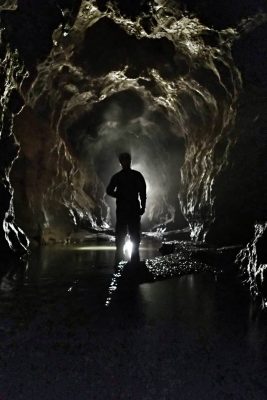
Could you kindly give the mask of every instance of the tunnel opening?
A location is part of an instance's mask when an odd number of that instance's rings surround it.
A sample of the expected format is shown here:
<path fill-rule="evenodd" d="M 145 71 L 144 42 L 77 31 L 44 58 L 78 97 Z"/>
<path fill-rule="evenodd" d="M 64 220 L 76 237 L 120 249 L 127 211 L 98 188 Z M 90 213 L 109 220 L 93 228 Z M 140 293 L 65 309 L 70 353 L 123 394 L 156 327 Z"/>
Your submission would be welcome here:
<path fill-rule="evenodd" d="M 100 213 L 105 222 L 114 226 L 115 218 L 115 210 L 114 201 L 105 195 L 105 189 L 111 176 L 120 169 L 118 158 L 119 152 L 128 151 L 132 156 L 132 168 L 140 171 L 144 176 L 147 183 L 148 197 L 146 214 L 143 218 L 143 230 L 154 230 L 177 229 L 185 227 L 186 221 L 181 212 L 178 197 L 180 186 L 180 170 L 183 163 L 185 150 L 183 136 L 178 136 L 167 116 L 166 110 L 149 104 L 140 90 L 128 89 L 113 94 L 95 105 L 90 111 L 82 115 L 67 128 L 64 138 L 70 151 L 79 162 L 83 170 L 90 176 L 90 171 L 94 170 L 97 178 L 84 187 L 85 192 L 89 195 L 96 191 L 96 186 L 100 187 L 98 195 L 103 197 L 102 206 Z"/>

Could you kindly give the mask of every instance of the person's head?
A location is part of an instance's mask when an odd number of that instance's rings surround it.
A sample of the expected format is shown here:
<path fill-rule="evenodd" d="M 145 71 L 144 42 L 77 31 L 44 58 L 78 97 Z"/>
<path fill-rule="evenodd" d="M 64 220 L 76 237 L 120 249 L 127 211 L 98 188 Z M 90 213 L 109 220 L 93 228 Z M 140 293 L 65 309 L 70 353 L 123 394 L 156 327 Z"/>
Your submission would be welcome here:
<path fill-rule="evenodd" d="M 119 154 L 119 158 L 118 156 L 121 165 L 123 169 L 125 169 L 130 168 L 131 164 L 131 155 L 128 153 L 127 152 Z"/>

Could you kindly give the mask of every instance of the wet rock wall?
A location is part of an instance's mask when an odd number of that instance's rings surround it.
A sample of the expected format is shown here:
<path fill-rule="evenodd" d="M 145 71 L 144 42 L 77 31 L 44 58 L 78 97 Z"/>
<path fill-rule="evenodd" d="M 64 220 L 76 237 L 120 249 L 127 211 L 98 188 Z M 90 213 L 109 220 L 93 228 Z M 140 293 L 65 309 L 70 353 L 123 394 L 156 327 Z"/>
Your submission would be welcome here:
<path fill-rule="evenodd" d="M 236 258 L 236 263 L 241 270 L 244 283 L 248 286 L 252 295 L 255 299 L 260 300 L 262 308 L 267 308 L 267 288 L 266 284 L 267 258 L 266 244 L 267 232 L 267 224 L 266 222 L 262 224 L 259 223 L 255 225 L 255 229 L 254 236 L 244 249 L 239 252 Z"/>
<path fill-rule="evenodd" d="M 0 109 L 1 113 L 0 120 L 0 157 L 1 161 L 0 170 L 0 175 L 1 179 L 0 186 L 0 218 L 1 222 L 0 229 L 1 270 L 2 272 L 12 260 L 19 259 L 26 254 L 29 243 L 27 237 L 15 221 L 13 197 L 14 192 L 10 182 L 10 171 L 19 151 L 19 146 L 15 139 L 13 132 L 13 126 L 14 116 L 20 112 L 23 104 L 19 89 L 27 74 L 17 52 L 11 50 L 3 35 L 3 31 L 1 31 L 1 39 L 0 49 L 1 53 L 0 82 Z"/>
<path fill-rule="evenodd" d="M 265 112 L 266 106 L 266 60 L 264 56 L 266 49 L 265 37 L 267 32 L 266 17 L 258 15 L 259 26 L 255 17 L 253 28 L 246 24 L 239 28 L 241 32 L 238 40 L 234 43 L 232 52 L 235 63 L 242 75 L 242 89 L 239 94 L 236 112 L 236 119 L 234 129 L 237 139 L 227 157 L 227 166 L 217 178 L 214 187 L 216 195 L 215 210 L 216 220 L 206 236 L 207 241 L 217 243 L 223 242 L 227 244 L 236 243 L 246 243 L 254 234 L 254 224 L 266 221 L 267 214 L 266 167 L 266 136 L 267 128 Z M 253 63 L 253 59 L 258 61 Z"/>
<path fill-rule="evenodd" d="M 39 244 L 67 240 L 69 232 L 75 229 L 78 219 L 83 219 L 85 226 L 87 221 L 86 214 L 75 213 L 76 197 L 75 187 L 84 185 L 80 171 L 65 148 L 65 144 L 58 138 L 49 124 L 48 117 L 41 113 L 37 115 L 30 107 L 26 107 L 14 121 L 14 132 L 20 147 L 19 157 L 13 162 L 11 178 L 12 185 L 15 190 L 14 199 L 14 205 L 17 223 L 22 227 L 30 238 L 32 244 Z M 78 2 L 49 2 L 38 4 L 32 1 L 18 1 L 17 7 L 14 7 L 12 13 L 5 8 L 1 15 L 6 38 L 12 48 L 17 49 L 29 73 L 21 88 L 21 93 L 25 102 L 29 88 L 37 75 L 38 64 L 47 57 L 53 45 L 52 36 L 53 32 L 59 25 L 62 32 L 66 25 L 70 26 L 79 6 Z M 78 202 L 83 204 L 85 210 L 89 209 L 89 199 L 81 192 Z M 20 30 L 16 29 L 20 25 Z M 73 175 L 71 180 L 69 175 Z"/>

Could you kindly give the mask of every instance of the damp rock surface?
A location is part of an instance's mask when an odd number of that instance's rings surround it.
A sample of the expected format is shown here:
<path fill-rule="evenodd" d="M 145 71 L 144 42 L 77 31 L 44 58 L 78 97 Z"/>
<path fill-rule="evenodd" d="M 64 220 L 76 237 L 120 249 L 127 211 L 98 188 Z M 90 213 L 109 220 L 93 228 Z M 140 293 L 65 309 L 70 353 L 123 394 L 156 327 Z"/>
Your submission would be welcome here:
<path fill-rule="evenodd" d="M 20 112 L 24 103 L 18 88 L 23 82 L 28 75 L 17 52 L 12 50 L 7 42 L 2 38 L 1 46 L 0 91 L 0 114 L 0 177 L 0 218 L 1 222 L 0 233 L 0 247 L 2 255 L 2 264 L 0 267 L 0 275 L 2 275 L 3 271 L 22 257 L 27 254 L 29 242 L 27 237 L 23 231 L 17 224 L 15 220 L 14 209 L 14 191 L 10 182 L 10 172 L 14 161 L 18 155 L 19 147 L 15 139 L 13 132 L 13 124 L 14 116 Z"/>

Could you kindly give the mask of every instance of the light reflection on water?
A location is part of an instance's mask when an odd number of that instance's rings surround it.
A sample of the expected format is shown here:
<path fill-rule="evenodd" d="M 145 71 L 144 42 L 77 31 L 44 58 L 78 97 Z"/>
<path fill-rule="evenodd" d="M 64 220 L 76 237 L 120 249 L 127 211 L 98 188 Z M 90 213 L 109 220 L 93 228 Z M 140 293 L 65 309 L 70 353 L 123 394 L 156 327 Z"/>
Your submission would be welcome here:
<path fill-rule="evenodd" d="M 105 304 L 105 306 L 109 306 L 111 302 L 112 298 L 112 296 L 118 287 L 118 281 L 122 274 L 124 268 L 127 263 L 126 261 L 121 261 L 116 268 L 116 270 L 112 277 L 111 282 L 108 289 L 108 295 Z"/>
<path fill-rule="evenodd" d="M 115 251 L 116 249 L 116 247 L 114 246 L 104 246 L 98 245 L 100 246 L 94 245 L 96 246 L 88 246 L 70 247 L 68 245 L 67 250 L 74 251 Z"/>
<path fill-rule="evenodd" d="M 28 264 L 23 267 L 18 267 L 9 271 L 2 279 L 0 287 L 0 296 L 7 295 L 8 292 L 12 298 L 12 293 L 16 291 L 19 281 L 25 291 L 27 287 L 51 287 L 55 286 L 70 293 L 76 288 L 85 285 L 84 281 L 89 281 L 98 277 L 100 281 L 105 275 L 107 278 L 114 272 L 115 252 L 116 249 L 113 242 L 99 242 L 95 241 L 87 244 L 71 245 L 55 245 L 38 248 L 33 250 L 28 260 Z M 140 253 L 142 258 L 152 257 L 158 254 L 159 242 L 145 239 L 141 242 Z"/>
<path fill-rule="evenodd" d="M 260 321 L 256 320 L 252 312 L 246 311 L 247 304 L 244 299 L 240 307 L 236 301 L 236 288 L 215 281 L 213 274 L 192 274 L 195 272 L 208 271 L 204 265 L 191 259 L 185 251 L 164 257 L 152 257 L 157 255 L 158 243 L 144 242 L 141 252 L 141 257 L 144 261 L 135 267 L 123 260 L 114 273 L 114 251 L 109 251 L 111 246 L 104 244 L 88 246 L 91 250 L 81 252 L 78 248 L 87 246 L 56 246 L 42 248 L 33 252 L 29 261 L 28 269 L 21 269 L 3 279 L 0 289 L 0 313 L 2 320 L 7 321 L 7 329 L 13 329 L 15 333 L 18 328 L 12 328 L 13 319 L 26 324 L 38 316 L 45 321 L 48 319 L 60 324 L 69 324 L 72 319 L 77 326 L 104 314 L 106 319 L 115 315 L 122 320 L 129 318 L 148 319 L 159 318 L 160 320 L 185 318 L 192 329 L 196 326 L 208 335 L 213 335 L 217 329 L 228 335 L 228 324 L 235 324 L 237 315 L 241 315 L 247 327 L 246 339 L 249 346 L 260 353 L 261 347 L 257 345 L 257 339 L 263 340 Z M 226 323 L 217 315 L 223 312 Z M 165 279 L 171 277 L 180 277 L 180 279 Z M 92 250 L 95 246 L 99 250 Z"/>
<path fill-rule="evenodd" d="M 103 303 L 108 307 L 119 285 L 138 285 L 145 282 L 150 282 L 180 275 L 207 270 L 207 266 L 199 262 L 192 260 L 188 251 L 181 249 L 178 254 L 173 254 L 162 257 L 158 257 L 158 250 L 160 243 L 154 240 L 146 239 L 142 241 L 140 248 L 140 257 L 143 261 L 137 265 L 129 264 L 127 254 L 125 260 L 115 267 L 115 248 L 114 243 L 108 242 L 91 242 L 87 244 L 66 246 L 60 245 L 43 247 L 34 251 L 31 255 L 29 260 L 27 273 L 25 274 L 22 289 L 26 290 L 28 288 L 30 290 L 34 287 L 44 291 L 49 296 L 57 286 L 57 294 L 62 293 L 67 293 L 70 295 L 83 290 L 87 290 L 93 284 L 99 286 L 108 285 L 106 297 Z M 16 282 L 14 275 L 3 280 L 0 289 L 0 294 L 9 293 L 12 298 L 12 293 L 16 288 Z"/>
<path fill-rule="evenodd" d="M 194 259 L 189 251 L 185 247 L 181 247 L 175 254 L 171 254 L 164 256 L 160 256 L 148 258 L 143 262 L 137 264 L 127 263 L 119 264 L 113 276 L 109 287 L 108 296 L 105 306 L 109 306 L 114 295 L 122 279 L 122 274 L 124 278 L 124 282 L 131 283 L 137 285 L 146 282 L 151 282 L 168 278 L 181 276 L 187 274 L 207 271 L 211 271 L 211 267 L 201 262 Z M 194 279 L 192 275 L 189 281 L 189 285 L 193 290 L 194 284 Z"/>

